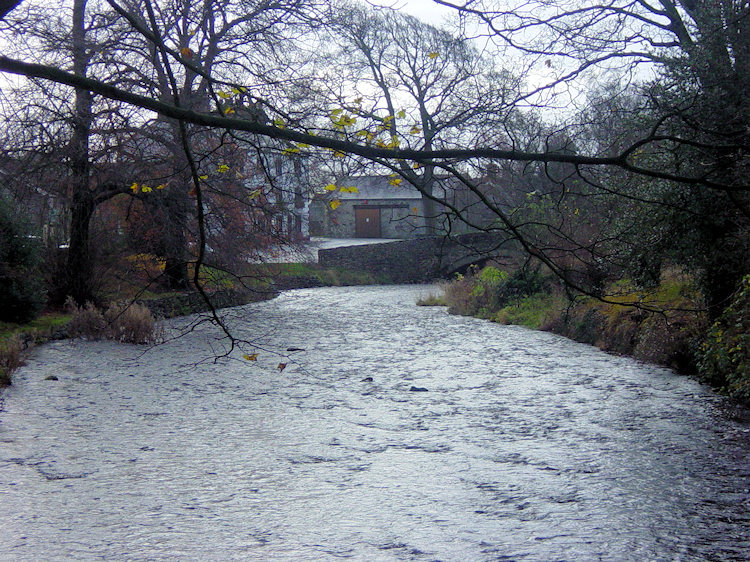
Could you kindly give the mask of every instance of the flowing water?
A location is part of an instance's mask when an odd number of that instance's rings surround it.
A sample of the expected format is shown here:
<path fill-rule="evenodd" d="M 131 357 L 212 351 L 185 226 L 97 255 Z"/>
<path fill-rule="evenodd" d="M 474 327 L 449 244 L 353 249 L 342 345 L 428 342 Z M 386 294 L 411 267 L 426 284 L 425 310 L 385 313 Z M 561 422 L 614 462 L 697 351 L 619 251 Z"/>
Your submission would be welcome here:
<path fill-rule="evenodd" d="M 154 349 L 103 342 L 54 342 L 37 350 L 4 395 L 0 421 L 0 560 L 102 559 L 263 560 L 722 560 L 750 559 L 750 426 L 746 412 L 732 407 L 696 381 L 549 334 L 446 315 L 445 309 L 414 306 L 425 287 L 360 287 L 290 291 L 275 300 L 232 310 L 228 321 L 237 335 L 257 343 L 258 361 L 242 359 L 251 347 L 214 359 L 225 351 L 219 332 L 207 322 Z M 172 335 L 188 325 L 184 319 L 172 324 Z"/>

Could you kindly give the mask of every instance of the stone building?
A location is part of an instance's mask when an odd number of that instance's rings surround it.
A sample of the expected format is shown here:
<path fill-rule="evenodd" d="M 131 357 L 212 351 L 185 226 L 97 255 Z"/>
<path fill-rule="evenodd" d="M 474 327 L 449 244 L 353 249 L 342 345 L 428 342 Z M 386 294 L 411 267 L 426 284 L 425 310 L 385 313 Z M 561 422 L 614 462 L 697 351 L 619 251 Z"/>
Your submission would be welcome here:
<path fill-rule="evenodd" d="M 390 175 L 364 175 L 341 179 L 336 185 L 346 189 L 317 194 L 310 207 L 310 227 L 312 235 L 339 238 L 381 238 L 404 239 L 423 237 L 429 234 L 426 224 L 426 213 L 425 202 L 420 192 L 405 180 L 394 186 Z M 472 225 L 489 226 L 496 217 L 482 204 L 477 196 L 454 178 L 443 177 L 435 179 L 433 195 L 445 204 L 436 202 L 433 209 L 434 234 L 464 234 L 476 230 L 455 217 L 454 208 Z M 484 177 L 478 184 L 482 191 L 496 190 L 498 183 L 491 184 Z M 341 203 L 333 208 L 330 203 L 333 199 Z M 357 190 L 347 190 L 351 186 Z"/>

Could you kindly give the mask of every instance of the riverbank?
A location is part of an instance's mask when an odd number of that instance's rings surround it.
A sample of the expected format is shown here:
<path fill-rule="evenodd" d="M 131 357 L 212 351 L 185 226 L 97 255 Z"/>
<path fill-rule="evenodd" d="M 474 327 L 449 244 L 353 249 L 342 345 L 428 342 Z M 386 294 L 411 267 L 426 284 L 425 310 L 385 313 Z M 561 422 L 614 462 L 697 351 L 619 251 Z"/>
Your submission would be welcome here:
<path fill-rule="evenodd" d="M 221 283 L 212 282 L 208 293 L 210 305 L 199 291 L 171 292 L 162 294 L 150 293 L 144 298 L 121 295 L 111 295 L 111 301 L 121 308 L 131 305 L 143 306 L 149 311 L 154 319 L 166 319 L 209 311 L 211 307 L 219 309 L 243 305 L 272 299 L 285 290 L 331 286 L 375 285 L 390 283 L 389 279 L 382 277 L 377 278 L 367 273 L 325 268 L 313 263 L 274 263 L 250 265 L 242 278 L 223 278 Z M 47 342 L 71 337 L 70 324 L 75 315 L 69 311 L 49 311 L 28 324 L 0 323 L 0 387 L 11 385 L 13 372 L 24 363 L 24 358 L 33 347 Z"/>
<path fill-rule="evenodd" d="M 514 324 L 559 334 L 579 342 L 590 344 L 610 353 L 629 356 L 646 362 L 670 367 L 681 373 L 697 377 L 720 392 L 745 404 L 750 404 L 750 276 L 722 315 L 712 323 L 708 321 L 700 295 L 691 276 L 675 270 L 666 271 L 658 285 L 647 289 L 639 288 L 625 279 L 607 288 L 602 299 L 580 296 L 573 298 L 551 278 L 536 271 L 522 271 L 510 275 L 492 266 L 443 285 L 444 296 L 436 295 L 421 304 L 445 304 L 451 313 L 482 318 L 504 324 Z"/>

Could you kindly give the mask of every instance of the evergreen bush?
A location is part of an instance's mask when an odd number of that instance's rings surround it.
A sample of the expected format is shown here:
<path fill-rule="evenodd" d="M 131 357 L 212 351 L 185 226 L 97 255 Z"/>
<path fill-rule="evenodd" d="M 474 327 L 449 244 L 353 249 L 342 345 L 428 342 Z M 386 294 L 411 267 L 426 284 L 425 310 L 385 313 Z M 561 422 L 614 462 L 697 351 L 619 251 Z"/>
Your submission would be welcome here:
<path fill-rule="evenodd" d="M 45 291 L 39 266 L 40 258 L 40 240 L 33 233 L 24 215 L 8 200 L 0 198 L 0 321 L 19 323 L 25 323 L 36 317 L 46 303 Z"/>

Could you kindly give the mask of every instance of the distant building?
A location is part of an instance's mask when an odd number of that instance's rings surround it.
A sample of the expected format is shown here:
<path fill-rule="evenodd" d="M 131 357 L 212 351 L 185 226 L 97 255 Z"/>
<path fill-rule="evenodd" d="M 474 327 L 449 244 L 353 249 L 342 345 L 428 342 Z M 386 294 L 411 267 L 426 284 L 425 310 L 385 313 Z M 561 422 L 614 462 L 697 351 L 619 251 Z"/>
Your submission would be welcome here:
<path fill-rule="evenodd" d="M 425 234 L 423 201 L 420 192 L 404 181 L 398 186 L 390 185 L 388 176 L 373 175 L 350 177 L 339 181 L 340 186 L 357 188 L 357 192 L 336 192 L 335 198 L 342 203 L 336 208 L 332 210 L 330 203 L 332 196 L 322 193 L 315 199 L 311 210 L 312 234 L 337 238 L 410 238 Z"/>
<path fill-rule="evenodd" d="M 389 175 L 366 175 L 345 178 L 336 183 L 341 187 L 356 187 L 356 192 L 350 191 L 317 194 L 313 201 L 310 212 L 311 235 L 339 238 L 392 238 L 397 239 L 414 238 L 427 235 L 425 201 L 420 191 L 405 180 L 394 186 Z M 455 178 L 444 177 L 435 179 L 433 195 L 445 204 L 435 203 L 433 212 L 436 234 L 462 234 L 476 230 L 463 221 L 457 219 L 452 209 L 456 209 L 472 225 L 489 226 L 497 217 L 480 201 L 479 197 Z M 480 184 L 482 191 L 498 186 L 483 179 Z M 334 198 L 341 203 L 334 209 L 330 203 Z"/>

